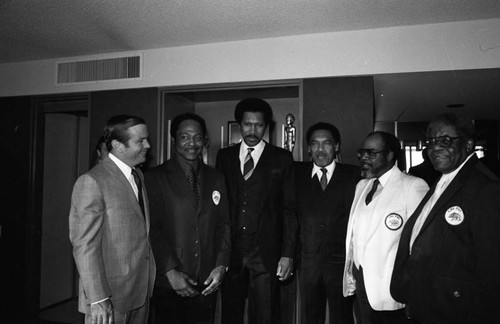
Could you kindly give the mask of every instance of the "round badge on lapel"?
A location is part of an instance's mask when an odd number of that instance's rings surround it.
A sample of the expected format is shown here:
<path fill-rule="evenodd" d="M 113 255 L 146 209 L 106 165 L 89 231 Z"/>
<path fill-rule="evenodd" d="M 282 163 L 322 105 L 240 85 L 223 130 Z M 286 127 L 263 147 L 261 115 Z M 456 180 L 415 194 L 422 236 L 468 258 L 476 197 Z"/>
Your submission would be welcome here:
<path fill-rule="evenodd" d="M 215 205 L 218 205 L 219 204 L 221 195 L 219 191 L 215 190 L 214 190 L 212 194 L 212 198 Z"/>
<path fill-rule="evenodd" d="M 385 223 L 386 227 L 390 230 L 395 231 L 401 228 L 403 224 L 403 217 L 396 213 L 392 213 L 388 215 L 387 215 L 385 219 Z"/>
<path fill-rule="evenodd" d="M 445 218 L 448 223 L 449 224 L 454 226 L 458 225 L 462 223 L 464 219 L 464 214 L 462 209 L 458 206 L 453 206 L 448 209 L 445 214 Z"/>

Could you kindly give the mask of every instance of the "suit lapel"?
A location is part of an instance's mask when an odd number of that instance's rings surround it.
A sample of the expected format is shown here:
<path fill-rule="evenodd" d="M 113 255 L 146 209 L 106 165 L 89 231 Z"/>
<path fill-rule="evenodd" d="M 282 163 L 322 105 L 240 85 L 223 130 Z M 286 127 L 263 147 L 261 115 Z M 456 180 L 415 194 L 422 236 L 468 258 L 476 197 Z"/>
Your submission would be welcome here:
<path fill-rule="evenodd" d="M 213 181 L 207 169 L 208 168 L 203 162 L 200 166 L 200 172 L 199 176 L 200 182 L 200 199 L 198 207 L 198 216 L 202 215 L 201 211 L 206 209 L 206 205 L 212 200 L 212 193 L 209 191 L 211 190 Z"/>
<path fill-rule="evenodd" d="M 181 196 L 188 197 L 192 197 L 193 194 L 191 188 L 187 179 L 184 171 L 175 157 L 169 160 L 167 164 L 167 168 L 168 180 L 178 191 Z M 194 203 L 189 205 L 193 213 L 196 213 L 197 211 Z M 201 195 L 201 184 L 200 186 L 200 197 Z"/>
<path fill-rule="evenodd" d="M 260 201 L 259 208 L 265 205 L 265 201 L 268 197 L 268 193 L 271 188 L 269 182 L 270 178 L 270 174 L 265 172 L 271 168 L 270 162 L 272 155 L 270 144 L 266 143 L 262 154 L 252 175 L 248 181 L 252 181 L 252 177 L 255 176 L 254 180 L 258 177 L 262 182 L 261 190 L 262 190 L 260 197 Z"/>
<path fill-rule="evenodd" d="M 118 180 L 121 184 L 121 188 L 123 188 L 123 191 L 129 196 L 128 200 L 131 204 L 133 206 L 134 210 L 139 217 L 144 220 L 144 218 L 138 201 L 134 191 L 130 183 L 123 173 L 115 163 L 108 157 L 102 161 L 103 165 L 111 174 L 113 178 Z"/>
<path fill-rule="evenodd" d="M 434 205 L 429 214 L 420 231 L 421 234 L 428 226 L 437 216 L 442 214 L 441 210 L 449 201 L 455 194 L 458 190 L 464 186 L 465 180 L 478 160 L 477 156 L 473 156 L 463 167 L 458 173 L 446 189 L 441 195 Z"/>
<path fill-rule="evenodd" d="M 372 217 L 369 228 L 369 233 L 367 241 L 369 241 L 376 231 L 376 230 L 385 219 L 388 214 L 393 211 L 391 208 L 391 200 L 396 196 L 401 187 L 400 185 L 401 181 L 400 170 L 399 173 L 395 172 L 391 174 L 387 182 L 380 193 L 380 197 L 376 200 L 376 204 L 374 207 L 374 211 L 381 210 L 379 217 Z M 377 208 L 380 206 L 382 208 Z"/>

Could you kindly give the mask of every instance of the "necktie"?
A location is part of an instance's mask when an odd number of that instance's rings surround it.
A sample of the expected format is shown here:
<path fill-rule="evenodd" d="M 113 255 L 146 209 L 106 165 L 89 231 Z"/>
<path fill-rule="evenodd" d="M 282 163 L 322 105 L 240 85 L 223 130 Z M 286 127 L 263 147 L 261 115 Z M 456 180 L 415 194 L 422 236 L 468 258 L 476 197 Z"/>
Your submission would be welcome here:
<path fill-rule="evenodd" d="M 142 192 L 142 183 L 140 178 L 136 169 L 132 169 L 132 174 L 138 190 L 138 198 L 139 204 L 141 208 L 143 215 L 145 215 L 144 206 L 144 204 Z"/>
<path fill-rule="evenodd" d="M 328 183 L 327 180 L 327 170 L 324 168 L 320 168 L 321 172 L 323 173 L 320 180 L 321 187 L 323 191 L 326 189 Z"/>
<path fill-rule="evenodd" d="M 371 202 L 374 195 L 376 191 L 379 184 L 379 180 L 377 179 L 375 179 L 373 183 L 373 185 L 370 191 L 367 195 L 365 201 L 366 205 L 367 205 Z"/>
<path fill-rule="evenodd" d="M 198 183 L 196 174 L 195 169 L 191 166 L 190 166 L 188 174 L 188 180 L 190 184 L 192 191 L 193 197 L 197 205 L 199 202 L 200 197 Z"/>
<path fill-rule="evenodd" d="M 248 148 L 248 152 L 245 158 L 243 171 L 243 175 L 245 180 L 248 180 L 252 174 L 254 169 L 254 163 L 251 153 L 254 149 L 255 148 Z"/>

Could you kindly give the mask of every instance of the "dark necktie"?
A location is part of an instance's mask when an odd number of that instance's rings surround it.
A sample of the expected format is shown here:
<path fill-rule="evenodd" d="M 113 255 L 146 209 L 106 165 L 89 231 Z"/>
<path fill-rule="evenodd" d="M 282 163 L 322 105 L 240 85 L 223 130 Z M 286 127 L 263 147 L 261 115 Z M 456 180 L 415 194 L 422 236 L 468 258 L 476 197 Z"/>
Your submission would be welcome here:
<path fill-rule="evenodd" d="M 244 164 L 243 175 L 245 180 L 248 180 L 252 174 L 254 169 L 254 163 L 251 153 L 254 149 L 255 148 L 248 148 L 248 152 L 245 158 Z"/>
<path fill-rule="evenodd" d="M 320 180 L 321 187 L 324 192 L 326 188 L 328 183 L 327 178 L 327 170 L 324 168 L 320 168 L 321 172 L 323 173 Z"/>
<path fill-rule="evenodd" d="M 379 184 L 379 180 L 377 179 L 375 179 L 373 183 L 373 185 L 370 191 L 367 195 L 365 201 L 366 205 L 367 205 L 371 202 L 374 195 L 376 191 Z"/>
<path fill-rule="evenodd" d="M 195 170 L 191 165 L 189 168 L 188 176 L 188 180 L 190 184 L 192 191 L 193 197 L 197 205 L 199 202 L 200 197 L 198 184 L 197 177 Z"/>
<path fill-rule="evenodd" d="M 144 206 L 144 202 L 142 192 L 142 183 L 140 178 L 136 169 L 132 169 L 132 174 L 138 190 L 138 199 L 141 210 L 143 214 L 144 215 L 145 215 Z"/>

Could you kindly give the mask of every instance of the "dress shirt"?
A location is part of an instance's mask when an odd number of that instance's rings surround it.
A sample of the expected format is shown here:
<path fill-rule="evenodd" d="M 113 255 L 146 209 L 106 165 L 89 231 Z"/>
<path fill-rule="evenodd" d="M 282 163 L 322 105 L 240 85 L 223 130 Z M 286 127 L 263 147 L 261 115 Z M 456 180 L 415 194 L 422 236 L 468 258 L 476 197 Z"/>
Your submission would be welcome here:
<path fill-rule="evenodd" d="M 108 154 L 109 157 L 117 166 L 122 172 L 123 173 L 130 184 L 131 185 L 137 199 L 138 199 L 138 188 L 135 182 L 135 180 L 132 174 L 132 168 L 126 164 L 118 158 L 111 153 Z"/>
<path fill-rule="evenodd" d="M 264 148 L 266 144 L 262 139 L 258 144 L 252 147 L 250 147 L 243 141 L 241 142 L 239 155 L 240 163 L 240 168 L 242 175 L 244 171 L 244 165 L 245 159 L 248 153 L 248 148 L 254 148 L 254 149 L 251 154 L 252 158 L 254 162 L 254 169 L 255 169 L 260 158 L 263 152 Z"/>
<path fill-rule="evenodd" d="M 326 175 L 327 177 L 327 184 L 329 183 L 333 175 L 336 165 L 335 160 L 333 160 L 333 161 L 330 165 L 323 167 L 320 167 L 313 163 L 313 167 L 311 177 L 312 178 L 316 175 L 318 178 L 319 181 L 324 173 L 320 170 L 323 168 L 325 168 L 327 171 Z"/>
<path fill-rule="evenodd" d="M 370 179 L 370 182 L 366 186 L 365 192 L 359 204 L 357 204 L 353 224 L 353 236 L 352 240 L 353 248 L 353 259 L 356 266 L 358 268 L 363 265 L 363 256 L 367 240 L 368 230 L 372 221 L 377 221 L 372 218 L 376 216 L 376 211 L 377 201 L 381 192 L 387 184 L 389 179 L 397 167 L 395 164 L 393 167 L 378 178 L 379 184 L 370 204 L 366 206 L 364 199 L 373 186 L 373 183 L 377 178 Z M 387 215 L 382 215 L 378 217 L 384 217 Z"/>
<path fill-rule="evenodd" d="M 410 255 L 412 248 L 413 244 L 428 216 L 430 212 L 442 194 L 447 188 L 461 169 L 465 164 L 475 153 L 473 153 L 466 158 L 466 159 L 458 168 L 451 172 L 447 174 L 443 174 L 436 185 L 434 192 L 430 198 L 429 198 L 417 219 L 412 230 L 410 241 Z"/>

